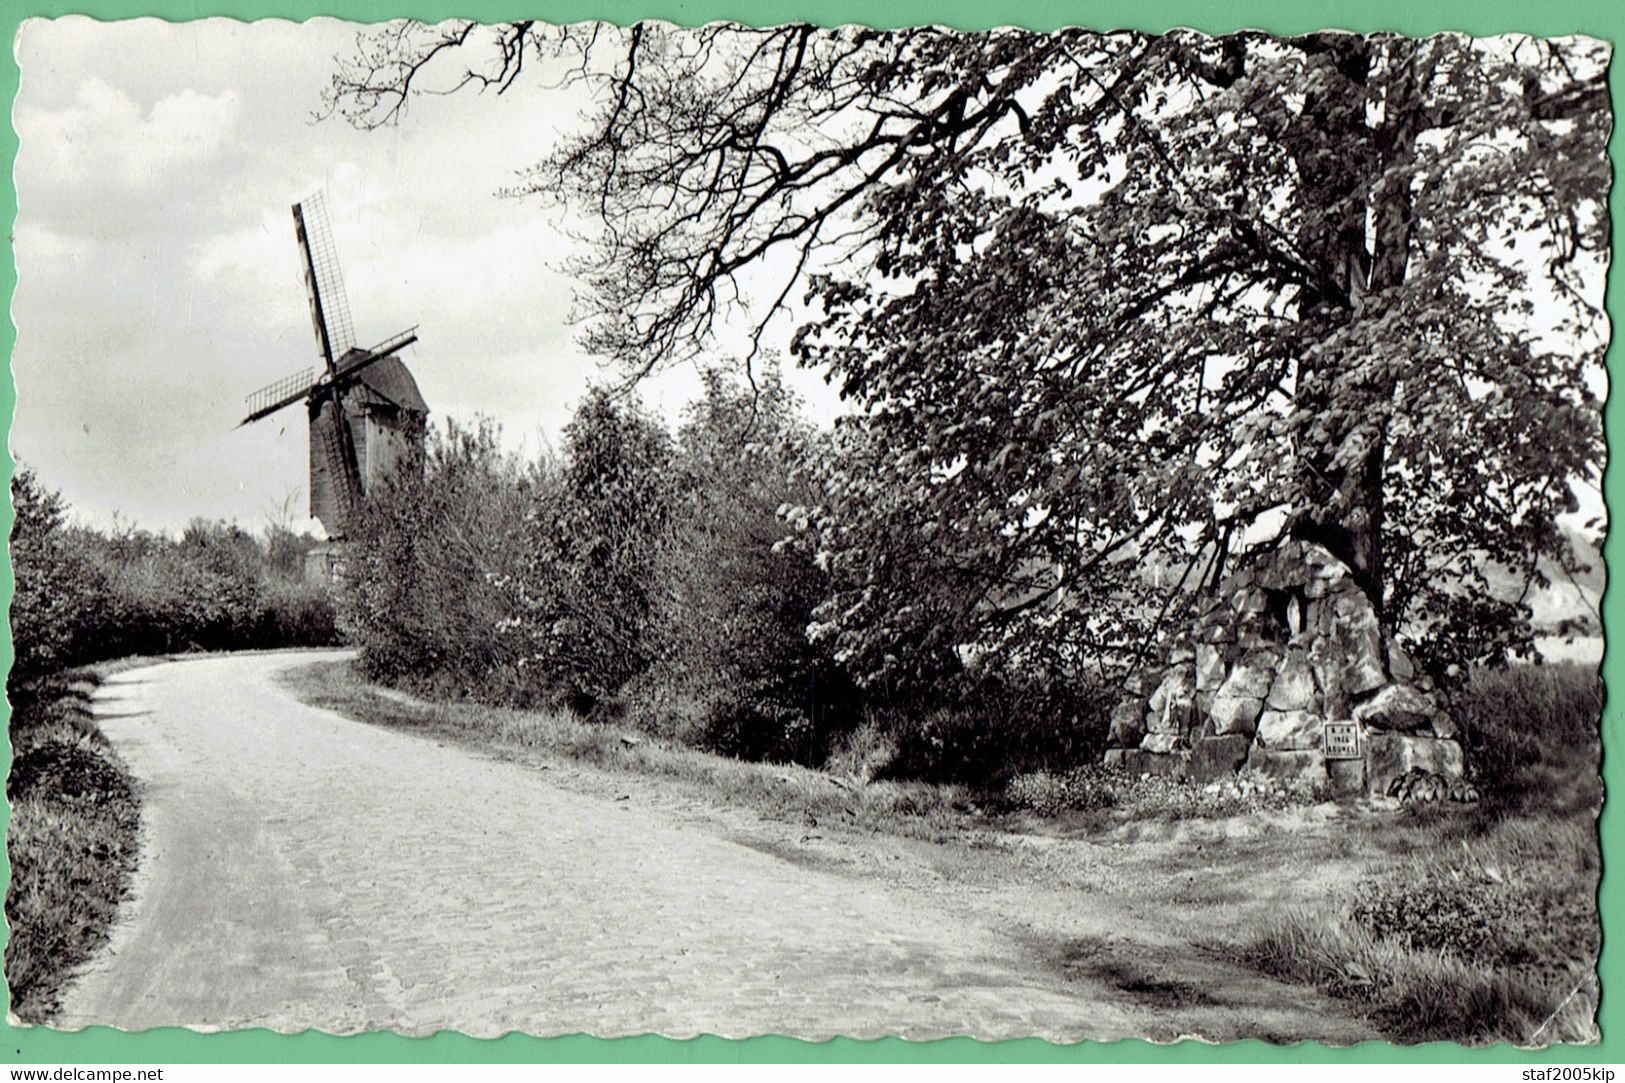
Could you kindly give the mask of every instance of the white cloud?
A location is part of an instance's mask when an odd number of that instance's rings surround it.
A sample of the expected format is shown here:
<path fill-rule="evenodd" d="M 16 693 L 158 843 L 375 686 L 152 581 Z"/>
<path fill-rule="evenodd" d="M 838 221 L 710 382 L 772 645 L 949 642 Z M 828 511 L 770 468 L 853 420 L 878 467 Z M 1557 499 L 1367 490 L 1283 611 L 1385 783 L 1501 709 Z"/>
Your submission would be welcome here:
<path fill-rule="evenodd" d="M 153 187 L 180 168 L 193 168 L 220 155 L 232 142 L 242 108 L 237 91 L 229 89 L 212 96 L 187 89 L 161 99 L 145 110 L 127 94 L 96 77 L 80 82 L 71 104 L 56 109 L 18 106 L 15 119 L 21 145 L 38 158 L 34 167 L 41 174 L 76 184 L 111 181 L 126 186 Z"/>

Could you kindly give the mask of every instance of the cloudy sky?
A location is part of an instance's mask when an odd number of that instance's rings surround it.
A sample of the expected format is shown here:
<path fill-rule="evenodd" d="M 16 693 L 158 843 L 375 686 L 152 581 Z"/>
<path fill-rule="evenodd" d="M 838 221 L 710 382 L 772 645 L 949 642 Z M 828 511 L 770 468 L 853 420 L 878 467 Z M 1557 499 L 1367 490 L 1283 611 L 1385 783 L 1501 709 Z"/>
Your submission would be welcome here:
<path fill-rule="evenodd" d="M 493 416 L 514 446 L 530 449 L 554 437 L 598 367 L 574 346 L 571 281 L 559 270 L 570 246 L 556 208 L 494 196 L 574 122 L 583 102 L 532 81 L 503 96 L 419 98 L 400 126 L 367 134 L 335 120 L 313 123 L 337 55 L 349 53 L 357 27 L 339 22 L 134 21 L 109 24 L 73 18 L 25 23 L 16 46 L 22 77 L 13 120 L 18 134 L 14 376 L 19 402 L 9 441 L 13 455 L 69 500 L 82 522 L 105 527 L 117 517 L 147 528 L 176 529 L 195 515 L 258 525 L 292 494 L 298 515 L 305 513 L 306 445 L 304 413 L 293 410 L 236 430 L 249 391 L 318 362 L 289 205 L 317 189 L 327 190 L 358 341 L 375 342 L 416 323 L 422 340 L 404 355 L 437 419 Z M 696 384 L 680 372 L 647 389 L 644 397 L 672 417 Z M 833 397 L 815 376 L 795 378 L 820 417 L 837 409 Z"/>

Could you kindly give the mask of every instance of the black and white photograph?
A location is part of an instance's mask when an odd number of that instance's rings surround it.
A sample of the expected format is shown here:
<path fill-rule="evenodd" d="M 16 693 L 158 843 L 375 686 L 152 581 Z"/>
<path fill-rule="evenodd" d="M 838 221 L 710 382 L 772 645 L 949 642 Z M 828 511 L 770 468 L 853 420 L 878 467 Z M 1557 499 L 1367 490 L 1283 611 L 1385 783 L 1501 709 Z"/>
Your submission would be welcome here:
<path fill-rule="evenodd" d="M 13 503 L 6 980 L 13 1026 L 397 1034 L 1046 1039 L 1548 1047 L 1598 1042 L 1602 631 L 1611 43 L 1588 36 L 987 29 L 867 26 L 98 20 L 27 19 L 17 37 Z"/>

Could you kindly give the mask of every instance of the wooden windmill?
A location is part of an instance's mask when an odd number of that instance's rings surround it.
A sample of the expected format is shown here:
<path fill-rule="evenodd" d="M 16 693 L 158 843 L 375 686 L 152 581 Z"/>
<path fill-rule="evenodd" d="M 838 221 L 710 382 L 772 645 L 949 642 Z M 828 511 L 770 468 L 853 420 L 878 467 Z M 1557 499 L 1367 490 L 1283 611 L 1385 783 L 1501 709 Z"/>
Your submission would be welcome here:
<path fill-rule="evenodd" d="M 315 332 L 324 369 L 306 369 L 248 395 L 248 412 L 240 425 L 254 422 L 302 401 L 306 404 L 309 421 L 310 514 L 320 521 L 331 539 L 343 541 L 366 494 L 399 470 L 420 469 L 427 408 L 411 375 L 395 353 L 418 339 L 414 326 L 370 348 L 357 348 L 324 197 L 319 194 L 293 206 L 292 210 Z"/>

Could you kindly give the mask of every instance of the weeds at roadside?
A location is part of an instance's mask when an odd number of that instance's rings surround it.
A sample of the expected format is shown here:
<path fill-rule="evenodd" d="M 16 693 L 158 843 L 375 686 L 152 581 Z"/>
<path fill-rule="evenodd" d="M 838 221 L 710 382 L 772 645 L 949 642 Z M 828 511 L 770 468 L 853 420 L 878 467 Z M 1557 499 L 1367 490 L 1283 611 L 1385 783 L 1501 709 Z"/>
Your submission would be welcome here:
<path fill-rule="evenodd" d="M 1039 771 L 1015 775 L 1000 796 L 999 806 L 1005 811 L 1028 811 L 1047 818 L 1071 813 L 1102 814 L 1110 810 L 1113 820 L 1170 821 L 1189 819 L 1216 819 L 1315 804 L 1328 799 L 1324 788 L 1292 781 L 1245 777 L 1207 785 L 1160 776 L 1131 776 L 1094 763 L 1062 773 Z"/>
<path fill-rule="evenodd" d="M 522 710 L 467 703 L 430 703 L 376 689 L 344 662 L 320 662 L 290 670 L 281 678 L 306 702 L 369 724 L 400 730 L 417 731 L 489 751 L 508 749 L 543 752 L 597 767 L 671 779 L 701 787 L 726 800 L 782 820 L 809 819 L 862 831 L 883 832 L 935 842 L 975 833 L 980 826 L 973 818 L 972 796 L 962 787 L 911 782 L 845 780 L 797 765 L 739 761 L 660 740 L 632 730 L 583 721 L 565 710 Z"/>
<path fill-rule="evenodd" d="M 1600 686 L 1595 672 L 1571 664 L 1476 675 L 1455 701 L 1484 801 L 1476 809 L 1405 809 L 1375 841 L 1394 856 L 1391 865 L 1359 886 L 1331 919 L 1299 912 L 1283 915 L 1239 953 L 1246 962 L 1279 978 L 1306 982 L 1363 1005 L 1370 1017 L 1400 1042 L 1441 1040 L 1526 1045 L 1596 1041 L 1597 963 L 1602 937 L 1596 896 L 1601 869 L 1597 831 Z"/>
<path fill-rule="evenodd" d="M 13 1013 L 25 1023 L 46 1023 L 58 1008 L 58 997 L 70 974 L 104 943 L 135 866 L 140 807 L 130 776 L 89 715 L 89 694 L 106 676 L 133 663 L 121 661 L 22 682 L 8 689 L 13 707 L 10 732 L 14 759 L 6 790 L 13 810 L 7 839 L 12 875 L 5 905 L 11 933 L 4 957 Z"/>

